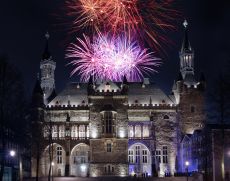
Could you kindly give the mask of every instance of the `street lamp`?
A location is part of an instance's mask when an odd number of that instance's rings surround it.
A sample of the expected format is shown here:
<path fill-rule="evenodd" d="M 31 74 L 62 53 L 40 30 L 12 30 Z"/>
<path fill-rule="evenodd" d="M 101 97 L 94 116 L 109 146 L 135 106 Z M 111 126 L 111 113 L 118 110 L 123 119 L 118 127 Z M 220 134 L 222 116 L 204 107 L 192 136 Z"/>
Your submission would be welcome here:
<path fill-rule="evenodd" d="M 22 173 L 23 175 L 22 171 L 23 173 L 22 168 L 22 161 L 20 153 L 17 154 L 18 155 L 19 165 L 19 180 L 22 181 Z M 16 156 L 16 151 L 15 150 L 11 150 L 10 149 L 9 154 L 11 157 L 15 157 Z"/>
<path fill-rule="evenodd" d="M 12 158 L 13 157 L 17 154 L 16 153 L 14 150 L 10 150 L 9 154 Z"/>
<path fill-rule="evenodd" d="M 188 171 L 189 161 L 187 161 L 185 162 L 187 173 L 187 181 L 188 181 Z"/>

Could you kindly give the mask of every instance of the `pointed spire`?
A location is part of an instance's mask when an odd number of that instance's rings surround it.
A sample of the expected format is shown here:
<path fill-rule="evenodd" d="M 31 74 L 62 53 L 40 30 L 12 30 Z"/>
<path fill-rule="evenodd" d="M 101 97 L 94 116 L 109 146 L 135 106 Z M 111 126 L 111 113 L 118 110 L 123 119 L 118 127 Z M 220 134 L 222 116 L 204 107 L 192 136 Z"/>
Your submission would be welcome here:
<path fill-rule="evenodd" d="M 50 37 L 49 33 L 47 32 L 45 35 L 46 40 L 46 44 L 44 52 L 42 56 L 42 59 L 45 60 L 49 59 L 51 56 L 49 50 L 49 46 L 48 41 Z"/>
<path fill-rule="evenodd" d="M 184 37 L 182 45 L 181 52 L 192 51 L 192 49 L 189 41 L 188 34 L 188 24 L 187 20 L 184 20 L 183 24 L 185 31 Z"/>

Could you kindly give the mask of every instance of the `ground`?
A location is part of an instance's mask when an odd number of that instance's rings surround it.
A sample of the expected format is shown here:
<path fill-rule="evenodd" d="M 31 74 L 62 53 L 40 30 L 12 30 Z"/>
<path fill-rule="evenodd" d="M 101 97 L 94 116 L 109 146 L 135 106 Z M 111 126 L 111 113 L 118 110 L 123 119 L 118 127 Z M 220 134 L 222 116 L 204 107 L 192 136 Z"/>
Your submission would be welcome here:
<path fill-rule="evenodd" d="M 53 180 L 51 178 L 51 181 L 129 181 L 129 180 L 134 181 L 168 181 L 185 181 L 188 179 L 185 177 L 177 177 L 159 178 L 142 178 L 124 177 L 105 177 L 91 178 L 73 177 L 54 177 Z M 196 177 L 189 177 L 188 181 L 201 181 L 203 180 Z M 46 176 L 45 178 L 40 178 L 39 181 L 46 181 L 48 180 Z M 35 181 L 35 179 L 25 179 L 25 181 Z"/>

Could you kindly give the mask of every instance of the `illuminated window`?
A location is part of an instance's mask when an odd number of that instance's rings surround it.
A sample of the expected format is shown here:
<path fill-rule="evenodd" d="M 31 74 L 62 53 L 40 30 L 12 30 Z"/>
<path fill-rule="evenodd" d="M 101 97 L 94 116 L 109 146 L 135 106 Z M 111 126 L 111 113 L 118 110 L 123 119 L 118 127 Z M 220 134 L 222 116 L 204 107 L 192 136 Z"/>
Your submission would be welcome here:
<path fill-rule="evenodd" d="M 129 131 L 128 133 L 129 135 L 128 134 L 129 138 L 133 138 L 134 134 L 133 130 L 133 126 L 129 126 Z"/>
<path fill-rule="evenodd" d="M 128 153 L 128 157 L 129 163 L 134 163 L 134 151 L 133 150 L 129 150 Z"/>
<path fill-rule="evenodd" d="M 149 137 L 149 126 L 148 125 L 144 125 L 143 128 L 143 137 L 146 137 L 144 138 Z"/>
<path fill-rule="evenodd" d="M 58 146 L 57 149 L 57 164 L 62 164 L 62 147 Z"/>
<path fill-rule="evenodd" d="M 156 153 L 155 155 L 156 157 L 156 161 L 159 163 L 161 163 L 161 150 L 156 150 L 155 154 Z"/>
<path fill-rule="evenodd" d="M 77 126 L 72 126 L 71 131 L 71 137 L 73 138 L 77 138 L 78 136 L 78 131 Z"/>
<path fill-rule="evenodd" d="M 147 163 L 148 161 L 148 150 L 142 150 L 142 161 L 143 163 Z"/>
<path fill-rule="evenodd" d="M 135 136 L 136 138 L 140 138 L 141 136 L 141 126 L 140 125 L 136 125 L 135 128 Z"/>
<path fill-rule="evenodd" d="M 60 126 L 59 127 L 59 138 L 64 138 L 65 136 L 65 127 L 66 126 L 62 125 Z"/>
<path fill-rule="evenodd" d="M 53 127 L 52 125 L 52 138 L 57 138 L 58 134 L 57 127 L 55 124 Z"/>
<path fill-rule="evenodd" d="M 79 128 L 79 139 L 85 139 L 85 125 L 80 125 Z"/>

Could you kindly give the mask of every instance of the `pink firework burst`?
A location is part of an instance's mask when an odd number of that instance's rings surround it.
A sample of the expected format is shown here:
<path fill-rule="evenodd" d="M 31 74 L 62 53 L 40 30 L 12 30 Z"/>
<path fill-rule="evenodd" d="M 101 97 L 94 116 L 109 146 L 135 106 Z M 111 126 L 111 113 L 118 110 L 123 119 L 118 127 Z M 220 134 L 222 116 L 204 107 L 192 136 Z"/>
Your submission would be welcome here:
<path fill-rule="evenodd" d="M 129 81 L 141 81 L 144 74 L 156 72 L 155 68 L 160 65 L 159 59 L 153 56 L 153 52 L 149 52 L 146 48 L 142 49 L 136 42 L 131 42 L 127 40 L 127 38 L 120 37 L 118 38 L 109 38 L 109 36 L 100 36 L 92 42 L 90 41 L 89 37 L 85 36 L 83 39 L 77 38 L 77 42 L 71 44 L 67 51 L 66 57 L 72 59 L 70 63 L 75 66 L 74 70 L 72 71 L 71 75 L 78 73 L 81 77 L 81 81 L 87 81 L 92 74 L 95 79 L 109 80 L 116 81 L 121 81 L 125 75 Z"/>

